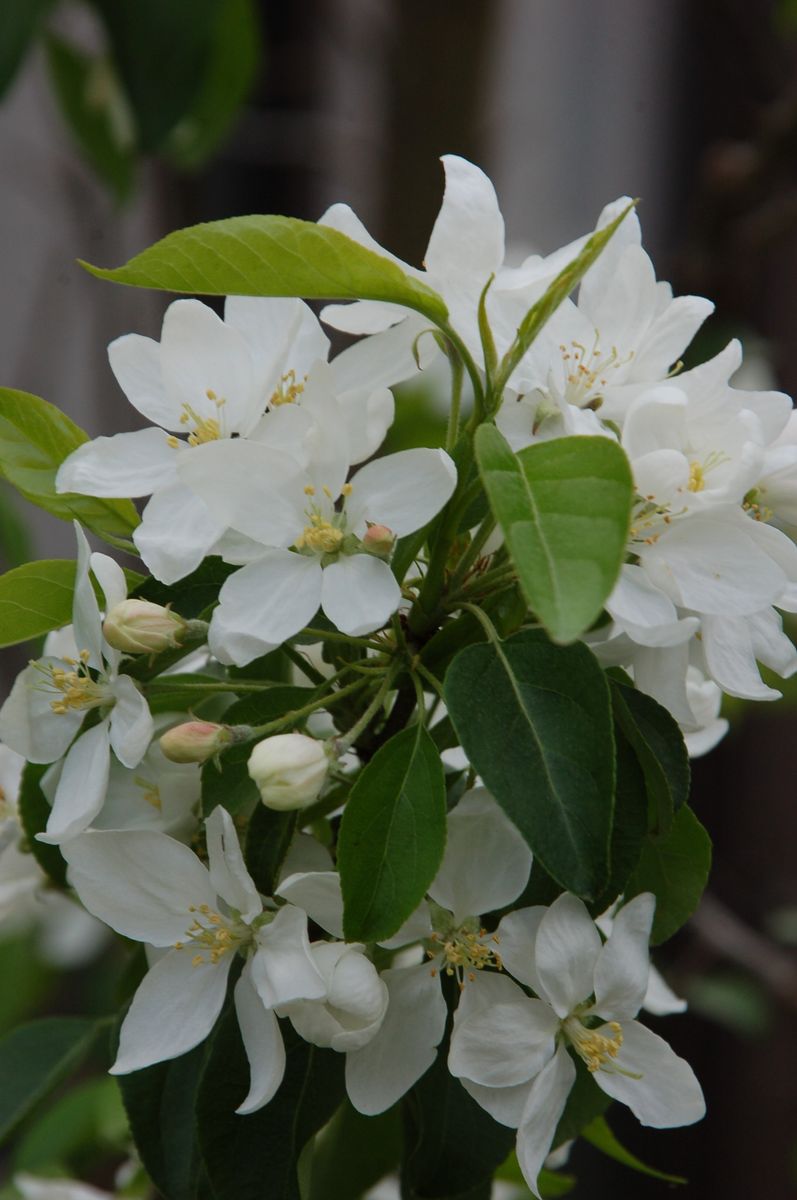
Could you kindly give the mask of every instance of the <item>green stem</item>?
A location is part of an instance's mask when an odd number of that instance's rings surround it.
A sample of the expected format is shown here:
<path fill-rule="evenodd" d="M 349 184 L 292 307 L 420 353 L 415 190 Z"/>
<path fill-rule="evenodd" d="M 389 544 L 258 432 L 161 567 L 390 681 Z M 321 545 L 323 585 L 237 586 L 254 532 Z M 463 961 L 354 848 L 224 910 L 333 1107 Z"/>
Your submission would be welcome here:
<path fill-rule="evenodd" d="M 331 641 L 364 647 L 370 649 L 380 650 L 384 648 L 383 645 L 373 639 L 349 636 L 333 630 L 326 630 L 307 627 L 301 631 L 302 635 L 311 638 L 315 637 L 319 641 Z"/>
<path fill-rule="evenodd" d="M 321 708 L 329 708 L 362 687 L 367 686 L 368 681 L 364 679 L 357 679 L 351 683 L 331 693 L 321 697 L 305 705 L 261 726 L 250 726 L 250 736 L 247 740 L 264 737 L 277 732 L 284 727 L 297 721 Z"/>
<path fill-rule="evenodd" d="M 446 597 L 445 604 L 446 609 L 450 610 L 454 608 L 463 607 L 462 600 L 475 596 L 482 597 L 497 590 L 502 590 L 508 585 L 516 581 L 516 573 L 513 567 L 503 567 L 499 569 L 489 571 L 475 578 L 457 592 L 449 592 Z"/>
<path fill-rule="evenodd" d="M 165 676 L 146 682 L 145 689 L 147 693 L 154 692 L 194 691 L 200 694 L 212 695 L 218 693 L 230 692 L 234 693 L 243 692 L 262 692 L 281 686 L 274 681 L 257 682 L 238 680 L 221 680 L 211 683 L 200 681 L 192 681 Z"/>
<path fill-rule="evenodd" d="M 451 372 L 451 404 L 447 429 L 446 442 L 447 451 L 452 451 L 459 437 L 459 429 L 464 368 L 462 360 L 457 354 L 450 358 Z"/>
<path fill-rule="evenodd" d="M 305 656 L 294 647 L 286 642 L 282 648 L 285 654 L 295 667 L 304 674 L 307 679 L 317 686 L 321 686 L 327 682 L 327 678 L 315 667 L 309 662 Z"/>
<path fill-rule="evenodd" d="M 376 694 L 361 716 L 342 738 L 335 740 L 335 746 L 339 756 L 345 753 L 356 741 L 365 730 L 377 714 L 382 706 L 395 677 L 400 668 L 398 664 L 394 664 L 393 668 L 388 670 Z"/>
<path fill-rule="evenodd" d="M 481 414 L 484 403 L 484 390 L 481 375 L 479 370 L 463 341 L 459 336 L 446 322 L 438 326 L 457 352 L 470 378 L 474 393 L 474 409 Z"/>
<path fill-rule="evenodd" d="M 420 662 L 415 662 L 413 666 L 413 670 L 429 683 L 440 699 L 444 700 L 443 686 L 440 680 Z"/>
<path fill-rule="evenodd" d="M 470 543 L 453 573 L 449 585 L 449 591 L 455 591 L 462 583 L 468 572 L 477 560 L 484 545 L 495 528 L 495 519 L 489 511 L 480 524 Z"/>
<path fill-rule="evenodd" d="M 459 607 L 469 612 L 478 620 L 485 632 L 489 641 L 498 647 L 502 646 L 501 639 L 494 625 L 486 613 L 478 606 L 470 603 L 464 602 Z"/>

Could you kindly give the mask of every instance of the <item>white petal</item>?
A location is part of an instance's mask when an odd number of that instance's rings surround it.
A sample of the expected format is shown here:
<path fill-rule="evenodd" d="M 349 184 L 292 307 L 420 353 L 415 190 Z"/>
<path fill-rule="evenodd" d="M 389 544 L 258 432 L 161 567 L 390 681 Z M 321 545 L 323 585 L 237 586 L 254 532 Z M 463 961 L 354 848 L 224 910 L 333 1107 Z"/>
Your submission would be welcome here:
<path fill-rule="evenodd" d="M 431 915 L 428 902 L 424 899 L 392 937 L 381 942 L 379 944 L 388 949 L 395 949 L 407 946 L 427 939 L 432 933 Z"/>
<path fill-rule="evenodd" d="M 384 1022 L 375 1037 L 363 1049 L 348 1053 L 346 1064 L 346 1084 L 349 1097 L 355 1108 L 365 1115 L 374 1115 L 388 1109 L 417 1082 L 435 1060 L 437 1048 L 444 1034 L 447 1010 L 438 978 L 432 977 L 428 962 L 415 967 L 391 969 L 384 972 L 382 978 L 388 987 L 389 1001 Z"/>
<path fill-rule="evenodd" d="M 79 651 L 88 650 L 90 654 L 89 665 L 98 670 L 103 670 L 103 654 L 104 644 L 101 628 L 101 619 L 97 600 L 89 574 L 91 551 L 87 540 L 79 524 L 75 521 L 73 525 L 77 541 L 77 560 L 73 600 L 72 621 L 75 639 Z"/>
<path fill-rule="evenodd" d="M 684 1012 L 687 1008 L 687 1002 L 676 995 L 656 968 L 651 966 L 643 1007 L 647 1011 L 654 1015 L 661 1016 Z"/>
<path fill-rule="evenodd" d="M 395 405 L 392 392 L 385 387 L 374 390 L 362 390 L 350 391 L 337 398 L 338 407 L 343 419 L 348 437 L 348 458 L 351 463 L 358 463 L 370 457 L 378 450 L 393 420 Z"/>
<path fill-rule="evenodd" d="M 530 987 L 540 996 L 548 998 L 539 980 L 535 964 L 536 956 L 535 946 L 540 923 L 547 910 L 545 906 L 533 906 L 513 911 L 503 917 L 496 932 L 499 938 L 499 950 L 505 969 L 520 982 Z"/>
<path fill-rule="evenodd" d="M 465 793 L 448 817 L 446 848 L 442 864 L 428 892 L 434 901 L 454 914 L 455 919 L 459 924 L 467 917 L 478 916 L 504 907 L 516 899 L 528 882 L 532 860 L 531 852 L 518 830 L 486 789 L 478 788 Z"/>
<path fill-rule="evenodd" d="M 61 850 L 69 865 L 69 879 L 84 905 L 91 913 L 126 937 L 163 947 L 182 941 L 195 918 L 192 909 L 206 903 L 212 910 L 216 905 L 216 895 L 205 867 L 188 847 L 165 835 L 154 831 L 90 831 L 64 845 Z"/>
<path fill-rule="evenodd" d="M 779 698 L 780 692 L 764 683 L 757 665 L 750 617 L 717 617 L 704 617 L 702 624 L 702 645 L 707 668 L 715 682 L 729 695 L 758 700 L 774 700 Z"/>
<path fill-rule="evenodd" d="M 322 568 L 316 559 L 286 550 L 266 550 L 260 559 L 243 567 L 226 580 L 220 592 L 220 603 L 213 616 L 213 623 L 228 631 L 240 631 L 250 639 L 255 638 L 266 644 L 279 645 L 297 632 L 313 618 L 320 604 L 322 585 Z M 217 633 L 216 644 L 226 644 Z"/>
<path fill-rule="evenodd" d="M 389 330 L 407 318 L 409 311 L 401 306 L 384 302 L 363 300 L 351 303 L 326 305 L 321 311 L 320 316 L 325 323 L 340 331 L 352 334 L 376 335 Z"/>
<path fill-rule="evenodd" d="M 540 1000 L 528 999 L 517 985 L 502 975 L 480 976 L 466 986 L 463 999 L 480 984 L 490 1000 L 489 1008 L 461 1015 L 462 1001 L 457 1011 L 448 1062 L 451 1073 L 487 1087 L 512 1087 L 530 1080 L 547 1064 L 555 1049 L 554 1038 L 560 1023 L 548 1004 Z"/>
<path fill-rule="evenodd" d="M 177 582 L 197 568 L 226 529 L 226 525 L 218 520 L 199 497 L 181 483 L 175 483 L 156 491 L 142 512 L 142 520 L 133 533 L 133 540 L 143 561 L 156 578 L 167 584 Z"/>
<path fill-rule="evenodd" d="M 39 835 L 39 841 L 58 845 L 84 831 L 102 807 L 107 789 L 110 761 L 107 722 L 102 722 L 79 737 L 70 749 L 64 761 L 45 834 Z"/>
<path fill-rule="evenodd" d="M 647 332 L 641 349 L 634 358 L 633 375 L 636 379 L 663 379 L 670 368 L 679 358 L 705 320 L 714 310 L 714 304 L 709 300 L 695 296 L 681 296 L 672 300 L 662 314 L 656 318 Z"/>
<path fill-rule="evenodd" d="M 540 922 L 535 945 L 537 973 L 546 997 L 559 1016 L 565 1018 L 579 1004 L 589 997 L 593 989 L 593 973 L 602 945 L 600 936 L 582 901 L 568 893 L 562 893 L 548 909 Z"/>
<path fill-rule="evenodd" d="M 300 299 L 284 298 L 228 296 L 225 303 L 224 316 L 225 324 L 239 332 L 245 340 L 253 362 L 255 387 L 264 404 L 279 385 L 284 374 L 292 369 L 299 382 L 317 359 L 327 360 L 329 342 L 312 310 Z"/>
<path fill-rule="evenodd" d="M 252 980 L 264 1004 L 271 1009 L 299 999 L 315 1000 L 325 998 L 326 986 L 312 958 L 307 931 L 307 915 L 302 909 L 287 905 L 277 913 L 273 922 L 257 932 L 258 948 L 252 959 Z"/>
<path fill-rule="evenodd" d="M 449 499 L 456 485 L 457 475 L 453 461 L 443 450 L 422 448 L 403 451 L 376 460 L 359 470 L 352 481 L 352 491 L 346 506 L 350 527 L 361 536 L 366 532 L 366 521 L 385 525 L 400 537 L 419 529 L 434 517 Z"/>
<path fill-rule="evenodd" d="M 285 1050 L 281 1032 L 276 1017 L 273 1012 L 265 1007 L 252 982 L 251 975 L 251 964 L 247 963 L 235 987 L 235 1008 L 250 1069 L 250 1088 L 246 1098 L 235 1112 L 243 1115 L 257 1111 L 271 1100 L 280 1086 L 285 1071 Z"/>
<path fill-rule="evenodd" d="M 652 893 L 644 893 L 633 898 L 616 913 L 610 935 L 599 955 L 594 974 L 595 1012 L 607 1019 L 635 1016 L 642 1004 L 647 989 L 650 970 L 649 941 L 655 907 L 655 898 Z"/>
<path fill-rule="evenodd" d="M 460 277 L 475 278 L 483 284 L 502 265 L 504 254 L 504 224 L 492 183 L 478 167 L 459 156 L 445 155 L 442 159 L 446 176 L 444 198 L 430 238 L 425 257 L 425 265 L 430 275 L 441 280 Z"/>
<path fill-rule="evenodd" d="M 101 587 L 105 600 L 105 613 L 127 598 L 127 586 L 124 572 L 117 562 L 107 555 L 96 552 L 91 554 L 90 561 L 91 570 Z"/>
<path fill-rule="evenodd" d="M 388 387 L 415 376 L 418 370 L 412 348 L 414 340 L 422 330 L 428 328 L 428 322 L 420 316 L 408 315 L 405 321 L 386 332 L 367 337 L 340 353 L 330 364 L 336 393 L 365 389 L 370 391 L 382 387 Z"/>
<path fill-rule="evenodd" d="M 666 1128 L 692 1124 L 702 1118 L 705 1112 L 705 1104 L 701 1088 L 689 1064 L 677 1055 L 664 1040 L 636 1021 L 622 1022 L 623 1045 L 615 1061 L 619 1071 L 599 1070 L 592 1076 L 605 1093 L 627 1105 L 642 1124 L 658 1128 Z M 596 1032 L 601 1033 L 606 1027 L 600 1027 Z"/>
<path fill-rule="evenodd" d="M 108 347 L 108 356 L 112 371 L 130 403 L 144 416 L 155 424 L 167 428 L 174 428 L 179 421 L 179 407 L 165 397 L 161 372 L 161 345 L 153 339 L 136 334 L 129 334 L 112 341 Z"/>
<path fill-rule="evenodd" d="M 322 570 L 321 605 L 325 614 L 335 627 L 344 633 L 354 636 L 365 634 L 381 627 L 398 607 L 401 597 L 400 588 L 388 564 L 365 553 L 342 557 Z"/>
<path fill-rule="evenodd" d="M 529 1093 L 519 1129 L 516 1144 L 518 1161 L 525 1180 L 534 1195 L 539 1195 L 537 1188 L 537 1178 L 551 1147 L 557 1127 L 576 1077 L 576 1070 L 573 1062 L 563 1045 L 560 1045 L 554 1057 L 536 1078 Z"/>
<path fill-rule="evenodd" d="M 24 1200 L 115 1200 L 111 1194 L 83 1183 L 46 1177 L 41 1178 L 16 1171 L 12 1180 L 14 1189 L 21 1194 Z"/>
<path fill-rule="evenodd" d="M 255 394 L 251 358 L 245 341 L 239 333 L 221 320 L 211 308 L 197 300 L 176 300 L 166 310 L 161 335 L 161 367 L 164 390 L 179 412 L 183 405 L 189 406 L 201 416 L 218 419 L 226 435 L 247 430 L 262 410 L 265 403 Z M 206 394 L 212 391 L 224 404 L 219 409 Z"/>
<path fill-rule="evenodd" d="M 130 676 L 121 674 L 112 685 L 116 702 L 110 716 L 110 743 L 117 757 L 125 766 L 132 768 L 137 766 L 146 752 L 154 735 L 153 722 L 146 699 L 138 689 Z"/>
<path fill-rule="evenodd" d="M 238 837 L 232 818 L 227 810 L 219 804 L 205 821 L 209 871 L 211 882 L 217 894 L 232 908 L 238 911 L 245 922 L 249 922 L 262 911 L 263 906 L 254 884 L 244 864 Z"/>
<path fill-rule="evenodd" d="M 468 1079 L 463 1078 L 459 1081 L 471 1097 L 500 1124 L 516 1129 L 520 1125 L 532 1083 L 528 1082 L 506 1088 L 481 1086 Z"/>
<path fill-rule="evenodd" d="M 140 985 L 122 1025 L 117 1057 L 110 1074 L 124 1074 L 142 1069 L 153 1064 L 178 1057 L 202 1042 L 212 1029 L 224 1003 L 227 980 L 232 958 L 226 955 L 218 964 L 205 963 L 194 968 L 190 950 L 173 950 L 150 970 Z"/>
<path fill-rule="evenodd" d="M 343 905 L 340 884 L 340 878 L 336 870 L 297 873 L 291 874 L 280 883 L 275 893 L 306 912 L 311 919 L 334 937 L 343 939 Z"/>
<path fill-rule="evenodd" d="M 66 459 L 59 469 L 56 479 L 56 490 L 61 493 L 72 492 L 84 495 L 114 497 L 135 497 L 147 495 L 175 480 L 177 452 L 167 441 L 167 434 L 159 428 L 149 428 L 133 432 L 98 438 L 81 446 Z"/>
<path fill-rule="evenodd" d="M 55 714 L 50 707 L 56 693 L 42 686 L 45 681 L 40 667 L 54 666 L 63 670 L 64 662 L 58 658 L 47 656 L 26 667 L 17 677 L 9 695 L 0 709 L 0 738 L 4 744 L 31 762 L 48 763 L 57 760 L 64 754 L 84 719 L 86 713 L 69 708 L 64 714 Z"/>

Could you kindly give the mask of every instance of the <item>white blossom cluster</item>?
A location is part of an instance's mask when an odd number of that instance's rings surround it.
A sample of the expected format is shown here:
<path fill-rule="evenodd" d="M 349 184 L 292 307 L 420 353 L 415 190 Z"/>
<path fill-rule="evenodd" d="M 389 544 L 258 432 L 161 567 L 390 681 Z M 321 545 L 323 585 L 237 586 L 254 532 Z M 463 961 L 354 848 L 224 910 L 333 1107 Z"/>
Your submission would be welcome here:
<path fill-rule="evenodd" d="M 643 1006 L 661 1014 L 684 1007 L 651 970 L 648 949 L 655 899 L 644 892 L 596 923 L 580 900 L 566 893 L 548 907 L 520 905 L 533 863 L 526 843 L 484 787 L 468 789 L 449 813 L 445 858 L 425 901 L 378 953 L 344 940 L 339 878 L 330 853 L 305 830 L 292 842 L 273 896 L 260 895 L 246 867 L 234 821 L 222 806 L 200 821 L 200 762 L 224 748 L 213 722 L 176 732 L 178 717 L 153 713 L 126 665 L 131 654 L 170 645 L 168 628 L 128 600 L 123 570 L 110 557 L 91 551 L 80 529 L 72 631 L 55 635 L 43 657 L 22 671 L 0 713 L 0 737 L 10 751 L 47 768 L 41 783 L 52 810 L 41 841 L 61 847 L 72 888 L 88 912 L 121 935 L 146 945 L 149 967 L 124 1021 L 114 1073 L 125 1074 L 184 1053 L 207 1037 L 222 1010 L 232 965 L 243 963 L 233 993 L 252 1082 L 239 1113 L 257 1111 L 276 1094 L 286 1065 L 280 1018 L 308 1042 L 346 1054 L 347 1094 L 362 1114 L 385 1112 L 425 1074 L 445 1037 L 450 992 L 458 997 L 448 1056 L 449 1070 L 496 1120 L 518 1130 L 518 1160 L 533 1190 L 582 1060 L 600 1088 L 656 1128 L 691 1123 L 704 1112 L 700 1088 L 689 1066 L 635 1018 Z M 301 300 L 229 297 L 222 318 L 198 300 L 177 300 L 166 311 L 160 343 L 131 333 L 110 345 L 110 365 L 126 396 L 150 426 L 84 444 L 61 465 L 58 490 L 100 497 L 149 497 L 133 541 L 153 577 L 173 585 L 215 554 L 232 567 L 210 620 L 201 669 L 246 665 L 311 626 L 320 607 L 326 630 L 357 639 L 381 630 L 407 599 L 389 564 L 396 541 L 423 528 L 447 503 L 458 481 L 454 460 L 442 449 L 420 448 L 374 458 L 394 419 L 393 385 L 419 374 L 439 348 L 422 318 L 397 305 L 365 300 L 323 309 L 322 322 L 363 339 L 331 360 L 322 323 Z M 720 693 L 763 700 L 778 694 L 761 680 L 758 663 L 788 677 L 797 663 L 778 611 L 797 612 L 797 548 L 775 522 L 797 523 L 797 428 L 787 396 L 732 387 L 742 353 L 735 342 L 705 365 L 683 371 L 679 360 L 713 306 L 658 283 L 631 212 L 582 282 L 576 299 L 562 303 L 513 372 L 495 421 L 513 449 L 574 434 L 616 439 L 631 462 L 637 493 L 625 564 L 600 625 L 585 637 L 603 664 L 622 666 L 674 716 L 697 753 L 721 738 Z M 508 349 L 523 316 L 584 242 L 504 267 L 504 227 L 490 180 L 463 159 L 447 157 L 445 197 L 420 271 L 400 266 L 444 297 L 454 330 L 480 367 L 484 364 L 478 313 L 481 295 L 499 356 Z M 257 746 L 249 767 L 266 803 L 277 809 L 307 805 L 323 791 L 334 750 L 293 732 Z M 41 885 L 30 856 L 17 853 L 12 783 L 3 778 L 5 820 L 0 826 L 0 912 Z M 385 256 L 348 208 L 337 204 L 321 221 Z M 603 211 L 598 227 L 605 227 L 628 203 L 621 199 Z"/>

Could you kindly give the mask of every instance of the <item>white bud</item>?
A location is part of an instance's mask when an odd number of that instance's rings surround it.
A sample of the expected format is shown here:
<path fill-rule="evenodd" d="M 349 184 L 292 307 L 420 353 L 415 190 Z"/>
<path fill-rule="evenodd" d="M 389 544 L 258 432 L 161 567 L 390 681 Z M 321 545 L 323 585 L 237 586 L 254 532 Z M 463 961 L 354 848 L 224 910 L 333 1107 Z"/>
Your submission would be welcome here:
<path fill-rule="evenodd" d="M 248 761 L 248 773 L 259 789 L 263 803 L 270 808 L 278 810 L 298 809 L 311 804 L 318 796 L 327 776 L 329 761 L 322 742 L 300 733 L 288 733 L 266 738 L 254 747 Z"/>
<path fill-rule="evenodd" d="M 163 734 L 159 740 L 161 751 L 168 760 L 178 763 L 203 763 L 230 744 L 234 739 L 229 727 L 209 722 L 199 721 L 191 721 L 174 727 Z"/>
<path fill-rule="evenodd" d="M 109 645 L 128 654 L 152 654 L 180 645 L 188 625 L 184 619 L 167 608 L 149 601 L 132 598 L 125 600 L 114 606 L 107 615 L 103 624 L 103 634 Z"/>
<path fill-rule="evenodd" d="M 359 1049 L 368 1043 L 379 1030 L 387 1010 L 388 992 L 374 965 L 364 956 L 363 945 L 321 942 L 312 945 L 313 961 L 327 985 L 327 996 L 322 1001 L 298 1001 L 285 1006 L 284 1010 L 301 1037 L 313 1044 L 342 1052 Z"/>

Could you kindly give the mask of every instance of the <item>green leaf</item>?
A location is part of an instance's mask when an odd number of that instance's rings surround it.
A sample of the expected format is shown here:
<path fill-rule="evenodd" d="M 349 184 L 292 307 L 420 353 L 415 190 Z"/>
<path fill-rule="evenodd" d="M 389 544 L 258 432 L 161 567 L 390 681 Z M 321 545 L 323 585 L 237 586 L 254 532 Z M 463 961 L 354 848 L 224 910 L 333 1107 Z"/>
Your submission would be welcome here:
<path fill-rule="evenodd" d="M 9 568 L 21 565 L 33 558 L 33 540 L 29 529 L 19 509 L 19 501 L 11 487 L 4 480 L 0 480 L 0 557 L 5 567 Z"/>
<path fill-rule="evenodd" d="M 424 1197 L 468 1197 L 489 1182 L 515 1142 L 515 1131 L 499 1124 L 469 1096 L 459 1081 L 450 1075 L 447 1066 L 447 1048 L 443 1048 L 434 1064 L 407 1096 L 405 1103 L 405 1149 L 402 1171 L 403 1196 L 408 1200 Z M 483 1195 L 490 1197 L 489 1185 Z"/>
<path fill-rule="evenodd" d="M 2 12 L 2 36 L 0 40 L 0 98 L 2 98 L 12 83 L 37 33 L 42 18 L 52 5 L 52 0 L 4 0 Z"/>
<path fill-rule="evenodd" d="M 664 839 L 649 840 L 644 844 L 638 866 L 628 882 L 626 893 L 628 899 L 643 891 L 652 891 L 656 897 L 656 909 L 651 937 L 652 944 L 658 944 L 668 939 L 682 926 L 695 910 L 706 885 L 711 865 L 711 841 L 709 835 L 689 807 L 683 806 L 675 815 L 669 835 Z"/>
<path fill-rule="evenodd" d="M 87 1055 L 103 1023 L 88 1019 L 69 1017 L 48 1017 L 18 1027 L 0 1040 L 0 1142 L 32 1110 L 34 1106 L 74 1070 Z"/>
<path fill-rule="evenodd" d="M 87 434 L 54 406 L 34 395 L 8 388 L 0 388 L 0 473 L 28 500 L 61 519 L 78 521 L 101 536 L 106 534 L 128 536 L 140 521 L 132 501 L 81 496 L 73 493 L 56 494 L 55 479 L 58 468 L 70 453 L 88 440 Z"/>
<path fill-rule="evenodd" d="M 116 1082 L 113 1078 L 106 1076 L 89 1080 L 73 1088 L 58 1100 L 26 1133 L 14 1155 L 13 1171 L 43 1172 L 72 1164 L 90 1146 L 93 1154 L 121 1151 L 129 1140 L 127 1122 Z"/>
<path fill-rule="evenodd" d="M 300 1152 L 311 1136 L 329 1120 L 344 1096 L 344 1055 L 310 1045 L 299 1038 L 285 1021 L 282 1025 L 286 1046 L 286 1066 L 283 1081 L 274 1098 L 256 1113 L 242 1117 L 234 1111 L 245 1099 L 249 1086 L 249 1069 L 234 1011 L 229 1011 L 219 1024 L 211 1042 L 208 1060 L 200 1084 L 196 1113 L 200 1146 L 215 1200 L 301 1200 L 296 1170 Z"/>
<path fill-rule="evenodd" d="M 101 269 L 82 263 L 96 277 L 124 284 L 180 292 L 221 295 L 301 296 L 310 299 L 369 299 L 392 302 L 415 309 L 437 323 L 444 322 L 448 312 L 440 296 L 425 285 L 404 274 L 398 265 L 351 240 L 337 230 L 294 218 L 271 216 L 240 216 L 198 225 L 174 232 L 117 269 Z"/>
<path fill-rule="evenodd" d="M 182 169 L 197 169 L 209 158 L 227 133 L 255 80 L 260 55 L 261 33 L 253 0 L 223 0 L 218 5 L 212 37 L 212 52 L 191 107 L 182 114 L 163 148 L 172 162 Z"/>
<path fill-rule="evenodd" d="M 418 723 L 400 732 L 382 746 L 358 776 L 343 814 L 338 847 L 338 861 L 344 905 L 344 928 L 347 941 L 380 941 L 392 935 L 418 906 L 441 864 L 445 844 L 446 828 L 446 805 L 444 775 L 440 756 L 428 732 Z"/>
<path fill-rule="evenodd" d="M 648 828 L 653 835 L 665 834 L 671 827 L 673 815 L 687 802 L 690 788 L 690 764 L 684 740 L 678 725 L 669 713 L 651 697 L 616 678 L 611 678 L 611 689 L 614 714 L 618 725 L 633 748 L 643 772 L 648 801 Z"/>
<path fill-rule="evenodd" d="M 117 1078 L 136 1148 L 143 1164 L 159 1192 L 168 1200 L 194 1200 L 201 1171 L 201 1163 L 194 1122 L 194 1111 L 201 1072 L 208 1053 L 208 1042 L 204 1042 L 186 1054 L 176 1058 Z"/>
<path fill-rule="evenodd" d="M 621 1145 L 603 1117 L 597 1117 L 581 1131 L 581 1136 L 593 1146 L 612 1159 L 642 1174 L 673 1184 L 687 1184 L 686 1178 L 665 1173 L 647 1165 Z"/>
<path fill-rule="evenodd" d="M 616 754 L 616 779 L 614 819 L 610 848 L 610 876 L 607 885 L 594 904 L 593 911 L 596 915 L 601 913 L 625 891 L 628 879 L 638 862 L 647 831 L 647 816 L 648 806 L 644 775 L 632 748 L 620 729 L 615 728 Z"/>
<path fill-rule="evenodd" d="M 193 572 L 173 585 L 167 585 L 152 577 L 147 578 L 136 591 L 136 597 L 164 605 L 169 604 L 182 616 L 188 619 L 196 619 L 218 600 L 219 589 L 236 568 L 216 556 L 210 556 Z"/>
<path fill-rule="evenodd" d="M 499 375 L 495 390 L 497 395 L 501 395 L 515 368 L 548 320 L 577 285 L 602 252 L 616 230 L 635 205 L 631 202 L 624 211 L 610 224 L 590 237 L 574 260 L 563 269 L 543 295 L 528 311 L 518 329 L 516 340 L 504 356 L 499 368 Z"/>
<path fill-rule="evenodd" d="M 395 1107 L 375 1117 L 366 1117 L 356 1111 L 347 1099 L 317 1139 L 314 1147 L 310 1188 L 308 1200 L 358 1200 L 398 1164 L 402 1140 L 399 1108 Z"/>
<path fill-rule="evenodd" d="M 276 887 L 281 868 L 292 841 L 297 825 L 298 813 L 294 811 L 276 811 L 258 803 L 248 825 L 245 847 L 245 863 L 258 891 L 263 895 L 272 896 Z"/>
<path fill-rule="evenodd" d="M 221 757 L 221 769 L 211 760 L 205 763 L 202 769 L 202 810 L 204 815 L 209 815 L 217 805 L 221 805 L 234 815 L 259 802 L 259 792 L 247 771 L 247 763 L 254 744 L 250 742 L 231 746 Z M 225 724 L 264 724 L 303 706 L 313 694 L 313 689 L 290 686 L 277 685 L 237 702 L 224 711 Z"/>
<path fill-rule="evenodd" d="M 444 692 L 447 707 L 469 761 L 523 835 L 544 869 L 565 889 L 590 900 L 599 894 L 607 879 L 614 798 L 614 747 L 608 688 L 605 675 L 588 649 L 580 644 L 564 647 L 553 645 L 541 631 L 527 631 L 497 645 L 492 643 L 466 647 L 453 661 L 445 679 Z"/>
<path fill-rule="evenodd" d="M 539 443 L 514 454 L 497 428 L 483 424 L 476 432 L 476 453 L 483 482 L 529 605 L 556 642 L 572 642 L 595 622 L 616 582 L 625 557 L 633 493 L 631 470 L 623 450 L 612 439 L 596 437 L 567 437 Z"/>
<path fill-rule="evenodd" d="M 15 568 L 0 577 L 0 646 L 7 646 L 30 640 L 71 622 L 76 563 L 71 560 L 42 560 Z"/>
<path fill-rule="evenodd" d="M 49 33 L 46 39 L 48 64 L 55 91 L 63 114 L 84 156 L 100 177 L 110 188 L 117 202 L 121 203 L 130 196 L 134 181 L 133 135 L 126 106 L 113 67 L 106 57 L 88 55 L 57 36 Z"/>
<path fill-rule="evenodd" d="M 57 846 L 39 842 L 35 836 L 45 829 L 51 813 L 51 807 L 40 787 L 41 778 L 48 769 L 48 764 L 26 763 L 22 775 L 18 797 L 18 809 L 21 823 L 27 838 L 30 850 L 41 868 L 57 887 L 66 888 L 66 863 Z"/>

